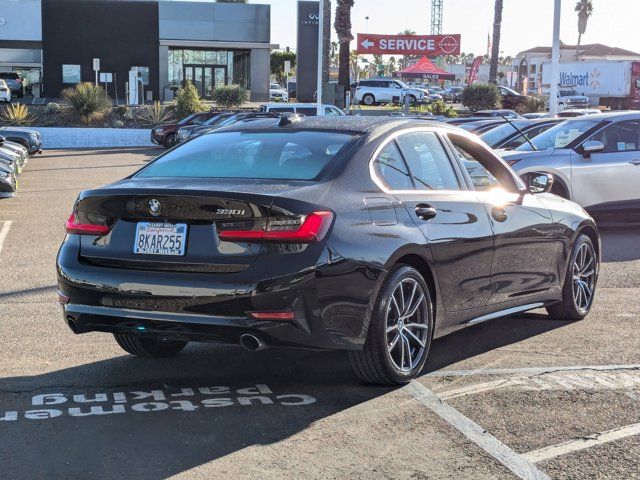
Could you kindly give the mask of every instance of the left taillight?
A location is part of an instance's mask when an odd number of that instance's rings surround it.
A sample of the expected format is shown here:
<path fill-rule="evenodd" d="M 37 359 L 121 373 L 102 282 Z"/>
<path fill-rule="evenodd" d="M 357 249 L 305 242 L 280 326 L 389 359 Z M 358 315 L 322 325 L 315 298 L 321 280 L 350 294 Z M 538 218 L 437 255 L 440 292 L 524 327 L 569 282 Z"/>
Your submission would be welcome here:
<path fill-rule="evenodd" d="M 328 211 L 317 211 L 306 215 L 269 218 L 265 225 L 240 229 L 235 228 L 232 223 L 218 225 L 218 237 L 223 241 L 264 242 L 287 243 L 312 243 L 323 239 L 330 227 L 333 219 L 333 213 Z"/>
<path fill-rule="evenodd" d="M 111 226 L 104 224 L 79 223 L 74 213 L 72 213 L 66 223 L 65 226 L 67 233 L 73 234 L 86 235 L 105 235 L 110 232 Z"/>

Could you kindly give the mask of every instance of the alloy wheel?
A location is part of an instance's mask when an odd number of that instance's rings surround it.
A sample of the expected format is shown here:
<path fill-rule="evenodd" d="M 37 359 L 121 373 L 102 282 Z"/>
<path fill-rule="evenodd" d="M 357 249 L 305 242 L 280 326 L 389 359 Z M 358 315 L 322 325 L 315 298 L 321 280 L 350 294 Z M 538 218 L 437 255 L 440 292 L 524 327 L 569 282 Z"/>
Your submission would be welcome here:
<path fill-rule="evenodd" d="M 590 308 L 595 288 L 596 270 L 596 261 L 593 249 L 588 243 L 582 243 L 579 248 L 572 267 L 573 283 L 573 296 L 576 306 L 580 311 L 585 312 Z"/>
<path fill-rule="evenodd" d="M 426 296 L 422 286 L 413 278 L 404 278 L 394 289 L 387 307 L 386 318 L 386 338 L 387 350 L 392 361 L 399 370 L 406 372 L 413 370 L 420 362 L 427 348 L 429 335 L 428 312 Z"/>

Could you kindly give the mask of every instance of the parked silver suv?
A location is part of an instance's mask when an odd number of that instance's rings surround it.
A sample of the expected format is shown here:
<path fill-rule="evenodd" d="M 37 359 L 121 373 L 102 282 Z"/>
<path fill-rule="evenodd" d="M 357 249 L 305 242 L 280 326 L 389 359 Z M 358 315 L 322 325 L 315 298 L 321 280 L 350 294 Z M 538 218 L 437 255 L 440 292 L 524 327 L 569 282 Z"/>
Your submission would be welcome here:
<path fill-rule="evenodd" d="M 401 81 L 394 79 L 388 79 L 381 78 L 377 79 L 372 79 L 360 80 L 355 91 L 355 97 L 358 102 L 369 106 L 384 103 L 402 102 L 405 96 L 409 96 L 411 103 L 421 102 L 429 99 L 429 92 L 425 89 L 410 87 Z"/>
<path fill-rule="evenodd" d="M 619 112 L 585 116 L 569 119 L 545 131 L 531 140 L 532 145 L 525 143 L 512 152 L 503 152 L 502 157 L 522 176 L 536 172 L 552 173 L 556 181 L 552 191 L 583 206 L 588 212 L 597 217 L 613 214 L 640 216 L 640 112 Z"/>

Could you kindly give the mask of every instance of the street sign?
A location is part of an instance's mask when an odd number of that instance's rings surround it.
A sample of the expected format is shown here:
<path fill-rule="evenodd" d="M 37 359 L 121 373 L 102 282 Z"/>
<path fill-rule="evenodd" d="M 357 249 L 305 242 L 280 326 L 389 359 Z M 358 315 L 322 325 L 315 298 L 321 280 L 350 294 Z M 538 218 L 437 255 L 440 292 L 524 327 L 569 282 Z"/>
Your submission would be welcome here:
<path fill-rule="evenodd" d="M 365 34 L 359 33 L 357 36 L 357 54 L 421 55 L 432 56 L 451 55 L 460 55 L 461 34 L 441 35 L 389 35 Z"/>
<path fill-rule="evenodd" d="M 113 81 L 113 75 L 114 74 L 110 73 L 101 72 L 99 75 L 99 79 L 100 83 L 112 83 Z"/>
<path fill-rule="evenodd" d="M 93 61 L 93 70 L 97 72 L 98 71 L 100 70 L 100 59 L 98 58 L 94 58 Z"/>
<path fill-rule="evenodd" d="M 288 75 L 291 69 L 291 61 L 288 60 L 284 62 L 284 71 L 285 75 Z"/>

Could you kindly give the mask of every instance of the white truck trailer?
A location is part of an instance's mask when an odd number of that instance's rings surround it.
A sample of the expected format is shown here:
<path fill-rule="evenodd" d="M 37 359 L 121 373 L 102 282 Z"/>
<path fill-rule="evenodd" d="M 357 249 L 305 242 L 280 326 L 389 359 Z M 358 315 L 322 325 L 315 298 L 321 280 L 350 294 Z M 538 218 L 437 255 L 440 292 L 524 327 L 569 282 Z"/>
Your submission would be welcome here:
<path fill-rule="evenodd" d="M 615 110 L 624 109 L 640 109 L 640 62 L 632 61 L 586 61 L 582 62 L 560 63 L 560 89 L 569 89 L 588 97 L 592 106 L 605 106 Z M 544 63 L 542 70 L 542 83 L 548 87 L 550 83 L 551 63 Z"/>

